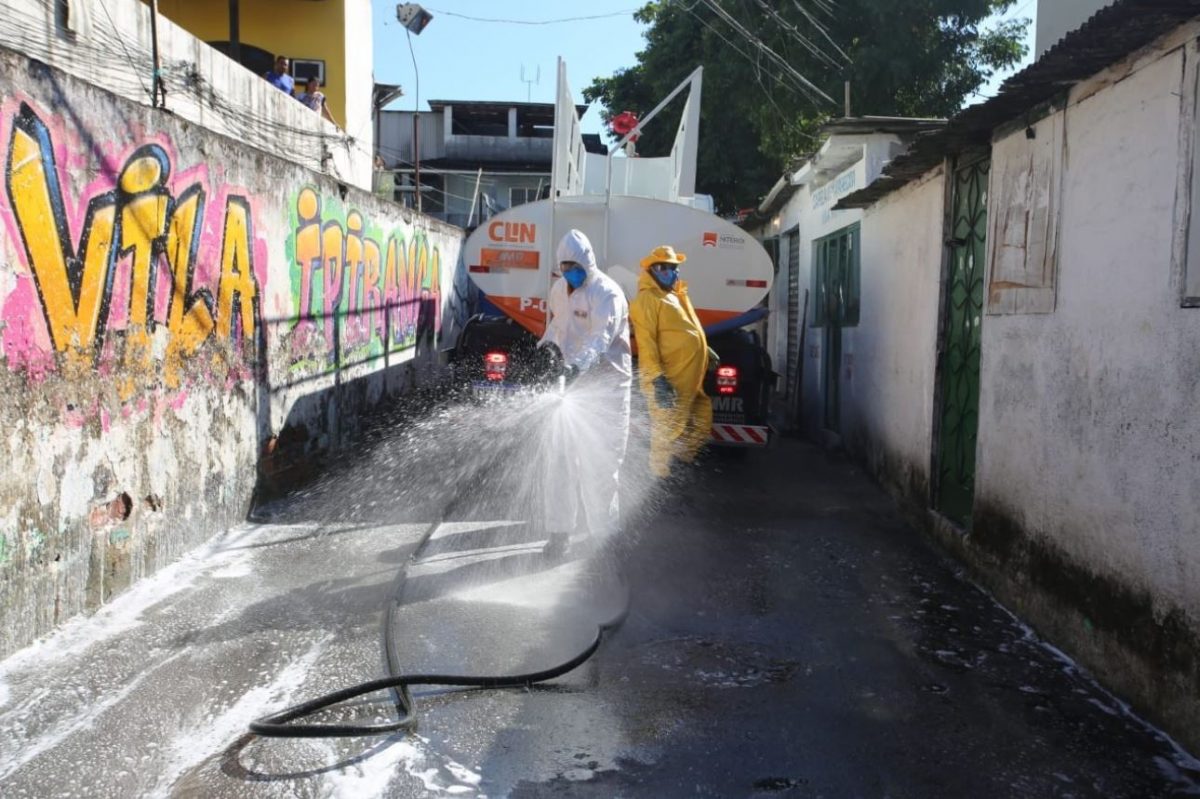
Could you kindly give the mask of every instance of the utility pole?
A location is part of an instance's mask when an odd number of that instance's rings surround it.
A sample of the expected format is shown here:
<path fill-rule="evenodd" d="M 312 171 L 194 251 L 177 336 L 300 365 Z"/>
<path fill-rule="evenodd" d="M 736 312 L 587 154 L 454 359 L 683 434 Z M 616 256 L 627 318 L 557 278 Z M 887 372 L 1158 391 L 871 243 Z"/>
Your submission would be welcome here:
<path fill-rule="evenodd" d="M 415 90 L 413 124 L 413 157 L 416 198 L 416 207 L 419 214 L 422 209 L 422 198 L 420 174 L 419 125 L 419 77 L 416 59 L 412 44 L 412 34 L 420 34 L 432 19 L 432 15 L 417 3 L 404 3 L 397 6 L 397 19 L 406 28 L 406 35 L 414 69 L 414 84 Z"/>
<path fill-rule="evenodd" d="M 229 46 L 230 50 L 229 54 L 231 59 L 240 64 L 241 60 L 240 37 L 240 19 L 239 0 L 229 0 Z"/>
<path fill-rule="evenodd" d="M 161 76 L 161 66 L 158 42 L 158 0 L 152 0 L 150 8 L 151 18 L 152 50 L 153 66 L 152 89 L 152 108 L 165 108 L 166 89 Z"/>

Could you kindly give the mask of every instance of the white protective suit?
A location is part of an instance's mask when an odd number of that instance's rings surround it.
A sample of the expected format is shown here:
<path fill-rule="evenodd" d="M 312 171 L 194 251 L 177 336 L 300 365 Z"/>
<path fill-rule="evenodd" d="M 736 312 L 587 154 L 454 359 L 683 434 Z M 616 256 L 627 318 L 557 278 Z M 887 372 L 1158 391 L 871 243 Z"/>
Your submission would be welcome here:
<path fill-rule="evenodd" d="M 588 533 L 604 537 L 616 531 L 619 525 L 618 476 L 625 453 L 629 427 L 632 372 L 627 299 L 617 283 L 599 270 L 591 244 L 581 231 L 571 230 L 557 248 L 557 262 L 574 261 L 587 268 L 586 282 L 572 292 L 563 278 L 554 280 L 548 302 L 549 322 L 541 343 L 553 343 L 560 349 L 567 365 L 577 367 L 581 374 L 570 389 L 571 412 L 560 416 L 551 433 L 546 491 L 546 528 L 548 533 L 574 533 L 581 498 Z"/>

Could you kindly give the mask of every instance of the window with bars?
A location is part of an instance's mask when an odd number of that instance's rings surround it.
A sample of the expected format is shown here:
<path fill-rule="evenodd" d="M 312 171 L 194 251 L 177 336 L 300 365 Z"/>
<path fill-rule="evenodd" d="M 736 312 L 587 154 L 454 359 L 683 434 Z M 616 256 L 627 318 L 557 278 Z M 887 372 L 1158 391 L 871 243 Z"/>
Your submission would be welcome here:
<path fill-rule="evenodd" d="M 835 325 L 841 327 L 851 327 L 859 324 L 861 275 L 860 256 L 860 229 L 857 223 L 814 242 L 812 281 L 813 313 L 812 327 Z"/>

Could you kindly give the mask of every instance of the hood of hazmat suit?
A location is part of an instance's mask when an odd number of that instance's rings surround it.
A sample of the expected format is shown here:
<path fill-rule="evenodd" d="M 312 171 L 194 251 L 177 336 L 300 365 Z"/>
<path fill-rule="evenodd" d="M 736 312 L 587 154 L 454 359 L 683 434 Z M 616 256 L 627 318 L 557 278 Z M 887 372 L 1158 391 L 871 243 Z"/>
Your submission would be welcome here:
<path fill-rule="evenodd" d="M 548 300 L 548 323 L 541 342 L 555 344 L 562 353 L 566 364 L 585 372 L 598 364 L 612 369 L 623 385 L 628 386 L 632 375 L 632 363 L 629 339 L 628 302 L 619 285 L 598 268 L 593 248 L 586 235 L 577 230 L 570 230 L 558 245 L 554 270 L 558 272 L 559 264 L 570 261 L 584 266 L 587 271 L 586 281 L 578 289 L 570 290 L 566 281 L 560 278 L 553 281 Z"/>

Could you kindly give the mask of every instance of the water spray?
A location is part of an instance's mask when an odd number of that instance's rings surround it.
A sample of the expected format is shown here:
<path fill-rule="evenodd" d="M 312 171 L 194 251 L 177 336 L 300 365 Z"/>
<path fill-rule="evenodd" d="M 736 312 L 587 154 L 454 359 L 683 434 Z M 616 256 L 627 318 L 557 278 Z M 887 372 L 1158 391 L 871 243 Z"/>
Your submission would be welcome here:
<path fill-rule="evenodd" d="M 527 673 L 504 675 L 396 674 L 394 648 L 391 636 L 393 615 L 398 605 L 394 598 L 390 603 L 385 623 L 385 639 L 389 676 L 355 685 L 294 705 L 276 713 L 259 718 L 249 725 L 250 732 L 263 737 L 300 738 L 346 737 L 389 734 L 415 730 L 418 720 L 416 704 L 410 690 L 412 686 L 437 686 L 492 689 L 525 688 L 560 677 L 576 669 L 595 654 L 607 634 L 614 630 L 624 621 L 629 609 L 628 587 L 622 583 L 620 608 L 612 617 L 598 623 L 595 635 L 589 645 L 570 659 L 546 669 Z M 375 724 L 344 724 L 294 723 L 355 698 L 384 690 L 391 690 L 398 717 L 392 721 Z M 418 545 L 410 562 L 417 563 L 421 553 L 439 526 L 434 524 Z"/>
<path fill-rule="evenodd" d="M 416 729 L 417 709 L 410 689 L 414 686 L 438 686 L 487 689 L 524 688 L 562 676 L 577 668 L 595 654 L 606 635 L 619 626 L 628 612 L 628 587 L 620 583 L 619 611 L 599 622 L 590 644 L 572 657 L 554 666 L 533 672 L 501 675 L 421 674 L 401 674 L 396 653 L 394 620 L 412 567 L 427 562 L 422 557 L 443 523 L 439 521 L 429 525 L 398 578 L 397 588 L 389 602 L 385 616 L 383 641 L 387 665 L 387 676 L 341 689 L 292 706 L 255 720 L 249 726 L 250 732 L 265 737 L 314 738 L 383 735 Z M 319 713 L 362 696 L 384 690 L 391 690 L 396 717 L 389 721 L 371 724 L 343 723 L 315 723 L 307 720 Z M 569 397 L 574 370 L 564 369 L 562 355 L 553 344 L 539 349 L 544 367 L 538 393 L 556 404 Z M 436 517 L 446 520 L 467 496 L 467 492 L 458 492 Z M 585 569 L 594 570 L 607 561 L 605 554 L 597 554 L 582 562 Z"/>

